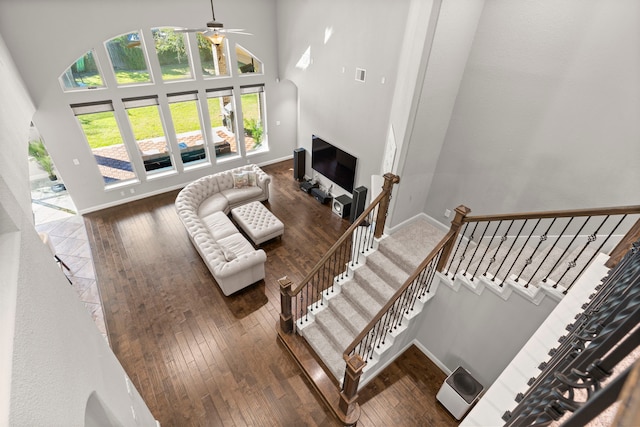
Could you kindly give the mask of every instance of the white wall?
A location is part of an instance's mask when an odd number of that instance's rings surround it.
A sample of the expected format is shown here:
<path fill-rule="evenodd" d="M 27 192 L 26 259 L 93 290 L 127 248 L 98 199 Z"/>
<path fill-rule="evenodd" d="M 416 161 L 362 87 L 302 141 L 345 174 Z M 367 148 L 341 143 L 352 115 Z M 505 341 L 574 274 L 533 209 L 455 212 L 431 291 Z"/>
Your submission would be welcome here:
<path fill-rule="evenodd" d="M 427 304 L 417 319 L 421 323 L 418 329 L 416 340 L 423 349 L 427 349 L 431 356 L 451 371 L 455 370 L 458 366 L 463 366 L 486 388 L 491 385 L 558 303 L 548 296 L 537 305 L 516 292 L 511 293 L 506 301 L 488 289 L 484 289 L 481 295 L 477 295 L 463 285 L 457 291 L 440 282 L 434 297 Z"/>
<path fill-rule="evenodd" d="M 275 22 L 276 18 L 275 0 L 216 1 L 216 18 L 224 23 L 226 28 L 244 28 L 255 36 L 228 36 L 229 40 L 240 44 L 264 62 L 264 76 L 244 76 L 205 80 L 200 78 L 193 82 L 171 82 L 150 87 L 145 85 L 118 89 L 110 87 L 94 91 L 63 93 L 57 79 L 73 62 L 91 48 L 95 48 L 101 67 L 108 70 L 109 64 L 103 45 L 104 41 L 123 33 L 138 29 L 145 31 L 157 26 L 203 27 L 211 18 L 210 2 L 198 0 L 187 0 L 179 2 L 142 0 L 133 2 L 121 0 L 105 2 L 93 0 L 59 0 L 50 2 L 0 2 L 0 30 L 36 107 L 36 113 L 33 119 L 76 206 L 81 213 L 180 187 L 201 176 L 250 162 L 265 163 L 291 156 L 295 145 L 296 116 L 289 113 L 295 100 L 289 87 L 277 83 L 278 69 Z M 266 89 L 269 152 L 175 175 L 145 181 L 127 186 L 124 190 L 106 191 L 95 160 L 68 105 L 95 99 L 95 93 L 102 100 L 157 94 L 162 98 L 163 94 L 197 89 L 203 93 L 208 88 L 233 86 L 238 94 L 240 85 L 264 82 Z M 79 164 L 74 166 L 73 159 L 78 159 Z"/>
<path fill-rule="evenodd" d="M 137 425 L 130 408 L 134 405 L 140 425 L 154 425 L 154 418 L 134 388 L 129 395 L 125 380 L 126 374 L 77 296 L 34 229 L 28 178 L 27 143 L 31 118 L 34 108 L 2 39 L 0 36 L 0 148 L 3 154 L 0 159 L 0 273 L 3 279 L 0 290 L 0 425 L 30 426 L 37 425 L 83 426 L 85 422 L 85 410 L 89 396 L 95 392 L 117 422 L 125 427 Z"/>
<path fill-rule="evenodd" d="M 444 222 L 443 211 L 464 204 L 469 206 L 474 214 L 580 208 L 637 204 L 640 179 L 640 147 L 638 143 L 640 107 L 640 3 L 634 0 L 607 1 L 603 0 L 522 1 L 494 0 L 486 2 L 469 56 L 449 126 L 424 209 L 430 215 Z"/>
<path fill-rule="evenodd" d="M 319 1 L 278 0 L 278 40 L 281 78 L 290 80 L 298 87 L 299 123 L 296 145 L 306 149 L 306 174 L 312 177 L 310 157 L 311 135 L 315 134 L 358 158 L 355 187 L 363 185 L 369 188 L 372 174 L 379 174 L 394 89 L 397 77 L 397 63 L 408 11 L 409 0 L 394 2 L 391 8 L 389 2 L 380 0 Z M 311 62 L 306 69 L 295 68 L 298 62 L 309 47 Z M 365 83 L 355 81 L 356 67 L 367 71 Z M 338 195 L 346 192 L 334 186 L 333 193 Z M 325 36 L 329 30 L 332 34 L 325 43 Z"/>
<path fill-rule="evenodd" d="M 412 111 L 408 112 L 409 119 L 404 130 L 399 126 L 395 126 L 396 134 L 403 135 L 403 140 L 398 144 L 397 171 L 401 178 L 401 183 L 391 205 L 391 218 L 390 225 L 396 225 L 412 217 L 423 210 L 430 190 L 455 103 L 458 90 L 473 41 L 478 21 L 484 5 L 484 1 L 475 0 L 454 2 L 446 1 L 435 1 L 433 9 L 428 19 L 422 20 L 429 25 L 426 41 L 418 52 L 424 72 L 420 75 L 421 79 L 414 85 L 412 93 L 400 101 L 413 104 Z M 407 74 L 408 70 L 400 70 L 402 74 Z M 406 39 L 410 41 L 411 35 L 407 34 Z"/>

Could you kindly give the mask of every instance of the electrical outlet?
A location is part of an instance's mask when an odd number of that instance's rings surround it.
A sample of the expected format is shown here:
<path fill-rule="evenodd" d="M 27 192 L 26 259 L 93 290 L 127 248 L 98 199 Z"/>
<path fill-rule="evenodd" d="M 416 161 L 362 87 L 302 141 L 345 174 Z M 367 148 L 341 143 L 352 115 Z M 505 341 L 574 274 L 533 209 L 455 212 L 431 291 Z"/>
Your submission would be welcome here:
<path fill-rule="evenodd" d="M 451 214 L 451 210 L 450 209 L 446 209 L 444 213 L 444 216 L 447 218 L 449 218 Z"/>

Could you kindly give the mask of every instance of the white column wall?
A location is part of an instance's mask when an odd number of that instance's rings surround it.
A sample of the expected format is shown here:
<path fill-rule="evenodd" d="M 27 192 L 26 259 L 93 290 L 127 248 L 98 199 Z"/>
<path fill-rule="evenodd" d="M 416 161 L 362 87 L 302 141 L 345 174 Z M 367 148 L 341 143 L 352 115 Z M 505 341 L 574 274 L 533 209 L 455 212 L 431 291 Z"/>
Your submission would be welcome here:
<path fill-rule="evenodd" d="M 31 209 L 27 154 L 29 125 L 35 109 L 2 38 L 0 36 L 0 150 L 4 153 L 0 157 L 0 271 L 3 280 L 0 290 L 0 425 L 25 426 L 84 426 L 87 399 L 95 391 L 112 418 L 102 418 L 102 425 L 145 426 L 155 425 L 155 420 L 135 389 L 127 390 L 125 372 L 92 320 L 90 315 L 68 282 L 34 229 Z M 134 420 L 132 406 L 137 413 Z"/>
<path fill-rule="evenodd" d="M 607 1 L 603 0 L 518 1 L 496 0 L 486 3 L 469 57 L 424 209 L 432 217 L 445 222 L 444 211 L 465 203 L 475 214 L 517 212 L 537 210 L 582 208 L 637 204 L 640 179 L 640 120 L 640 3 L 634 0 Z"/>

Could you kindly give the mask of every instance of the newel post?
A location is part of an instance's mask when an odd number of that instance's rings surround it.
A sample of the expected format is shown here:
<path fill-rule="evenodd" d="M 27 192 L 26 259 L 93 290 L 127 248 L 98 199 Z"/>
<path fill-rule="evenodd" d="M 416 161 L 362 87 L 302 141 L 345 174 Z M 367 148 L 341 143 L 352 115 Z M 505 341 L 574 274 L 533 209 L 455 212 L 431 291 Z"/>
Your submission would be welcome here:
<path fill-rule="evenodd" d="M 471 211 L 469 208 L 463 205 L 459 205 L 455 210 L 455 216 L 451 223 L 450 230 L 454 232 L 455 237 L 451 239 L 447 242 L 443 248 L 442 254 L 439 260 L 437 267 L 437 271 L 442 272 L 450 256 L 456 241 L 461 228 L 463 224 L 463 220 Z"/>
<path fill-rule="evenodd" d="M 342 413 L 342 419 L 346 421 L 345 424 L 351 426 L 355 426 L 360 414 L 360 408 L 357 402 L 358 394 L 357 394 L 359 382 L 363 369 L 366 364 L 359 354 L 353 354 L 346 362 L 346 368 L 344 380 L 343 389 L 340 394 L 339 408 Z"/>
<path fill-rule="evenodd" d="M 283 332 L 287 333 L 291 333 L 293 330 L 293 321 L 291 309 L 291 296 L 290 294 L 292 282 L 287 278 L 289 277 L 285 276 L 277 280 L 280 286 L 281 304 L 280 323 L 280 327 Z"/>
<path fill-rule="evenodd" d="M 379 238 L 381 237 L 383 233 L 388 211 L 389 204 L 391 196 L 392 188 L 394 184 L 399 183 L 400 177 L 391 173 L 387 173 L 383 175 L 384 181 L 382 190 L 386 195 L 380 202 L 378 209 L 376 221 L 376 225 L 374 233 L 374 237 Z"/>

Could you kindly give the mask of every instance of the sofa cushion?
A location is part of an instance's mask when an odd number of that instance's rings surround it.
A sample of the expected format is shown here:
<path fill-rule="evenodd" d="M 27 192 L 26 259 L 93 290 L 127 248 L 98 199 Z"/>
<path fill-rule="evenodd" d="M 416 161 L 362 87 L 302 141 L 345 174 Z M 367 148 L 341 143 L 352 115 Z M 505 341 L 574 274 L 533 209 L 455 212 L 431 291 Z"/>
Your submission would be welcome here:
<path fill-rule="evenodd" d="M 202 221 L 209 230 L 214 240 L 217 241 L 232 234 L 238 233 L 238 231 L 234 225 L 224 212 L 219 211 L 210 214 L 205 217 L 201 217 Z"/>
<path fill-rule="evenodd" d="M 201 218 L 196 215 L 193 211 L 188 210 L 184 210 L 178 212 L 180 218 L 188 232 L 192 236 L 201 233 L 207 233 L 208 231 L 206 225 L 202 222 Z"/>
<path fill-rule="evenodd" d="M 215 176 L 212 175 L 201 178 L 191 183 L 181 190 L 176 199 L 176 207 L 178 211 L 188 209 L 195 211 L 197 211 L 201 202 L 213 194 L 219 193 L 219 188 Z"/>
<path fill-rule="evenodd" d="M 220 193 L 226 198 L 230 205 L 234 205 L 240 202 L 254 198 L 259 196 L 264 191 L 259 187 L 244 187 L 246 188 L 237 189 L 233 188 L 225 190 Z"/>
<path fill-rule="evenodd" d="M 231 261 L 237 258 L 237 256 L 235 252 L 234 252 L 230 249 L 222 245 L 220 245 L 220 247 L 226 261 Z"/>
<path fill-rule="evenodd" d="M 225 249 L 234 253 L 238 256 L 249 253 L 255 251 L 255 249 L 243 235 L 238 232 L 236 233 L 221 239 L 217 239 L 217 244 Z"/>
<path fill-rule="evenodd" d="M 227 209 L 229 204 L 227 200 L 223 195 L 219 193 L 215 193 L 210 196 L 203 201 L 200 205 L 198 209 L 198 215 L 202 218 L 206 217 L 211 214 L 215 212 L 225 212 Z"/>
<path fill-rule="evenodd" d="M 225 190 L 232 189 L 234 185 L 233 176 L 233 172 L 229 171 L 225 172 L 222 172 L 215 175 L 219 190 L 221 192 Z"/>

